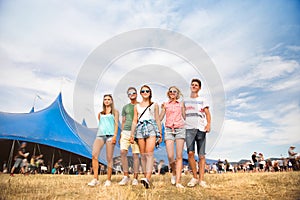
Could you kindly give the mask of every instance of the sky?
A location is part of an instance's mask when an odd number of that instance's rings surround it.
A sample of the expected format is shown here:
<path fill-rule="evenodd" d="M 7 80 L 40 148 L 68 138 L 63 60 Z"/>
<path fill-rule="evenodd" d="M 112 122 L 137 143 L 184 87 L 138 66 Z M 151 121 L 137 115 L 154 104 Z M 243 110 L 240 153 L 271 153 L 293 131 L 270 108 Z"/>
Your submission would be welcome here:
<path fill-rule="evenodd" d="M 220 76 L 224 90 L 225 118 L 207 157 L 213 159 L 227 159 L 232 162 L 242 159 L 249 159 L 254 151 L 263 153 L 266 158 L 286 156 L 290 145 L 296 146 L 296 151 L 300 152 L 300 77 L 300 2 L 296 0 L 232 1 L 121 1 L 97 1 L 93 0 L 81 1 L 39 1 L 35 0 L 21 1 L 12 0 L 8 1 L 2 0 L 0 4 L 0 112 L 28 113 L 33 105 L 36 111 L 47 108 L 62 91 L 64 106 L 70 115 L 80 122 L 84 116 L 74 115 L 74 93 L 81 70 L 99 46 L 119 35 L 132 31 L 147 28 L 157 28 L 162 30 L 173 31 L 193 41 L 204 50 Z M 102 76 L 97 79 L 92 108 L 87 111 L 95 118 L 86 120 L 88 125 L 95 126 L 94 121 L 101 108 L 101 98 L 104 93 L 111 92 L 115 94 L 122 88 L 136 82 L 129 83 L 127 75 L 138 74 L 147 82 L 156 77 L 155 73 L 144 73 L 148 68 L 160 66 L 168 71 L 161 70 L 160 75 L 172 85 L 179 85 L 186 97 L 189 93 L 188 86 L 190 79 L 195 75 L 204 81 L 203 94 L 214 103 L 212 91 L 205 75 L 196 71 L 189 63 L 176 54 L 167 51 L 155 49 L 143 49 L 126 53 L 113 60 Z M 164 95 L 168 85 L 156 82 L 153 86 L 156 92 L 156 100 L 159 104 L 166 99 Z M 122 104 L 126 104 L 125 92 L 116 97 L 117 109 L 121 110 Z M 122 48 L 123 43 L 117 43 L 110 51 L 114 52 Z M 182 79 L 180 85 L 174 78 L 179 74 Z M 212 111 L 218 105 L 211 105 Z"/>

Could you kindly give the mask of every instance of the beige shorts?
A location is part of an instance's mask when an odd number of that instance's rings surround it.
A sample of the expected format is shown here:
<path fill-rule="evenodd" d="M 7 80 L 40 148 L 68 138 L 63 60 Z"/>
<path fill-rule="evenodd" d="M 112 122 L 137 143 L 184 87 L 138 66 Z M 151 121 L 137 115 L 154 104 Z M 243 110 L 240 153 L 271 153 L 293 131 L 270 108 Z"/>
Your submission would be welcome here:
<path fill-rule="evenodd" d="M 120 148 L 122 150 L 128 150 L 130 145 L 132 149 L 132 153 L 140 153 L 139 148 L 139 147 L 136 141 L 135 141 L 133 145 L 132 143 L 131 145 L 130 140 L 131 131 L 127 131 L 123 130 L 121 133 Z"/>

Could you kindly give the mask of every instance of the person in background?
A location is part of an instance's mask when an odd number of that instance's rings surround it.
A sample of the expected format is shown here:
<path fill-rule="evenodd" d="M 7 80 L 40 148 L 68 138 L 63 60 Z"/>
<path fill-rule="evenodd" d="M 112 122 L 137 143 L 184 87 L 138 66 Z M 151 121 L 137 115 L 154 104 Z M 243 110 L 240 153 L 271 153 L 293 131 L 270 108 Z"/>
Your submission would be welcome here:
<path fill-rule="evenodd" d="M 289 159 L 292 165 L 293 170 L 298 170 L 298 166 L 297 164 L 296 157 L 297 153 L 293 150 L 296 148 L 294 145 L 291 145 L 288 150 Z"/>
<path fill-rule="evenodd" d="M 135 105 L 134 110 L 134 116 L 132 124 L 131 133 L 131 137 L 130 139 L 132 144 L 134 143 L 134 139 L 137 138 L 140 151 L 142 168 L 145 177 L 141 179 L 141 182 L 147 190 L 150 186 L 150 182 L 154 161 L 154 150 L 155 146 L 162 142 L 162 134 L 161 123 L 159 117 L 159 108 L 157 104 L 151 101 L 152 95 L 152 91 L 150 87 L 146 85 L 143 85 L 140 90 L 140 94 L 142 97 L 142 101 L 138 104 Z"/>
<path fill-rule="evenodd" d="M 211 126 L 211 117 L 209 109 L 209 105 L 206 99 L 199 96 L 198 92 L 200 91 L 201 87 L 201 81 L 198 79 L 192 79 L 190 87 L 190 97 L 184 100 L 186 111 L 186 119 L 185 123 L 186 129 L 186 143 L 188 154 L 188 160 L 192 170 L 193 177 L 190 181 L 187 186 L 192 187 L 199 183 L 200 186 L 204 188 L 208 186 L 204 180 L 205 160 L 205 156 L 206 134 L 210 132 Z M 194 159 L 195 153 L 195 143 L 197 146 L 199 161 L 198 165 L 199 167 L 199 177 L 198 179 L 195 157 Z"/>
<path fill-rule="evenodd" d="M 259 165 L 259 171 L 262 172 L 264 171 L 265 163 L 266 163 L 264 159 L 264 155 L 261 153 L 259 153 L 258 161 Z"/>
<path fill-rule="evenodd" d="M 130 143 L 131 131 L 132 122 L 134 114 L 134 106 L 138 103 L 137 100 L 137 92 L 136 88 L 132 87 L 129 87 L 127 91 L 128 98 L 130 99 L 130 103 L 127 104 L 123 107 L 122 112 L 122 129 L 120 141 L 121 157 L 121 159 L 124 175 L 123 179 L 119 182 L 119 185 L 125 185 L 130 181 L 129 174 L 128 160 L 127 157 L 129 146 L 131 146 L 133 158 L 134 180 L 133 178 L 132 185 L 138 185 L 138 179 L 137 181 L 139 169 L 139 147 L 136 141 L 135 140 L 133 144 Z"/>
<path fill-rule="evenodd" d="M 14 176 L 14 170 L 19 167 L 21 168 L 21 173 L 24 174 L 25 174 L 25 168 L 23 160 L 27 158 L 29 154 L 30 153 L 26 153 L 26 148 L 27 144 L 26 142 L 22 142 L 19 148 L 18 147 L 18 151 L 14 165 L 11 170 L 10 176 Z"/>
<path fill-rule="evenodd" d="M 63 159 L 61 158 L 54 164 L 54 168 L 52 170 L 52 174 L 59 174 L 63 173 L 64 168 L 62 163 Z"/>
<path fill-rule="evenodd" d="M 96 138 L 93 145 L 92 156 L 92 161 L 93 173 L 94 173 L 92 181 L 88 183 L 88 186 L 95 186 L 99 184 L 98 178 L 98 174 L 99 164 L 98 157 L 102 148 L 106 143 L 106 156 L 108 168 L 107 173 L 107 179 L 105 182 L 104 186 L 107 187 L 111 186 L 111 179 L 113 163 L 113 156 L 114 148 L 116 141 L 118 131 L 118 127 L 119 113 L 114 107 L 113 98 L 111 94 L 105 94 L 103 98 L 103 109 L 98 115 L 99 122 L 97 134 Z"/>
<path fill-rule="evenodd" d="M 180 90 L 175 86 L 171 86 L 167 92 L 168 102 L 162 103 L 162 109 L 160 115 L 161 122 L 166 115 L 165 130 L 165 137 L 166 149 L 170 166 L 172 170 L 171 184 L 176 185 L 177 188 L 185 188 L 180 182 L 182 167 L 182 160 L 183 162 L 182 156 L 184 145 L 186 135 L 186 131 L 184 127 L 185 121 L 185 110 L 184 103 L 179 101 L 180 97 L 182 94 Z M 176 159 L 174 159 L 174 147 L 176 141 Z"/>
<path fill-rule="evenodd" d="M 257 157 L 258 159 L 257 152 L 254 152 L 251 157 L 253 165 L 253 172 L 256 172 L 258 168 L 258 162 Z"/>

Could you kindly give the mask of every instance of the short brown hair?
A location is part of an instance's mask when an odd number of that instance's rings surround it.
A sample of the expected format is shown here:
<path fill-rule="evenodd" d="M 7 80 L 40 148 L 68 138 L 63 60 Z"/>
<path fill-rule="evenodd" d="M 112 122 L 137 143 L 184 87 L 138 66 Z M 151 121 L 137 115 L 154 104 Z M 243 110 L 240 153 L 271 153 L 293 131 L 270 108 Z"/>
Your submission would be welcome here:
<path fill-rule="evenodd" d="M 195 78 L 191 80 L 191 85 L 193 82 L 197 82 L 201 88 L 201 83 L 200 79 Z"/>

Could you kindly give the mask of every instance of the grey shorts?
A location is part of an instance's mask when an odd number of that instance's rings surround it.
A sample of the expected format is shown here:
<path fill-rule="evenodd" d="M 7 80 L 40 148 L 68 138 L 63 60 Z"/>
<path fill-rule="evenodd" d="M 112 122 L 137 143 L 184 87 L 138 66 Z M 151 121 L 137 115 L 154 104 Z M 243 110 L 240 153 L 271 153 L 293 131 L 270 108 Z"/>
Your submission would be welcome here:
<path fill-rule="evenodd" d="M 97 136 L 96 139 L 100 139 L 104 141 L 105 144 L 107 141 L 111 141 L 113 137 L 113 135 L 105 135 L 103 136 Z"/>
<path fill-rule="evenodd" d="M 13 167 L 17 168 L 20 167 L 24 167 L 23 159 L 21 158 L 17 158 L 15 162 Z"/>
<path fill-rule="evenodd" d="M 191 152 L 189 151 L 195 152 L 195 143 L 197 146 L 197 150 L 198 156 L 203 155 L 205 155 L 206 136 L 206 132 L 203 132 L 198 129 L 186 129 L 186 140 L 187 152 Z"/>
<path fill-rule="evenodd" d="M 185 139 L 186 137 L 186 130 L 183 128 L 175 128 L 173 133 L 173 130 L 171 128 L 166 127 L 165 130 L 165 140 L 173 140 L 173 141 L 177 139 Z"/>

